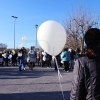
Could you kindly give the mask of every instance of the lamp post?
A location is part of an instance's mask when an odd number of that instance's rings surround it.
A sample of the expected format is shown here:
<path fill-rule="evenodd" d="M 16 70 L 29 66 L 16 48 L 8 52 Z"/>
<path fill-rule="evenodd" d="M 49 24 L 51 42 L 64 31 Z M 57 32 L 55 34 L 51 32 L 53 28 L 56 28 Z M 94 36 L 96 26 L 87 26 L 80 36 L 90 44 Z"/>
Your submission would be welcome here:
<path fill-rule="evenodd" d="M 37 31 L 38 25 L 37 24 L 35 25 L 36 31 L 36 49 L 37 47 Z"/>
<path fill-rule="evenodd" d="M 15 25 L 16 19 L 19 17 L 13 16 L 11 17 L 15 18 L 14 23 L 14 51 L 15 49 Z"/>

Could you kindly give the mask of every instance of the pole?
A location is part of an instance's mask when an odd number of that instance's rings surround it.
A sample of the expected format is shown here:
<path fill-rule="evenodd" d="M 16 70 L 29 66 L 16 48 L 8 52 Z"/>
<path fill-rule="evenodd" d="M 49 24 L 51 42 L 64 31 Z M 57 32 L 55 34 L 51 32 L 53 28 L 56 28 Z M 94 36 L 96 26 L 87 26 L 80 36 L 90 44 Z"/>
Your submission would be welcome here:
<path fill-rule="evenodd" d="M 15 17 L 14 26 L 14 51 L 15 49 L 15 25 L 16 19 Z"/>
<path fill-rule="evenodd" d="M 36 28 L 36 49 L 37 47 L 37 26 Z"/>
<path fill-rule="evenodd" d="M 37 29 L 38 25 L 37 24 L 35 25 L 36 29 L 36 49 L 37 47 Z"/>
<path fill-rule="evenodd" d="M 13 16 L 11 17 L 15 18 L 14 23 L 14 51 L 15 49 L 15 29 L 16 19 L 19 17 Z"/>

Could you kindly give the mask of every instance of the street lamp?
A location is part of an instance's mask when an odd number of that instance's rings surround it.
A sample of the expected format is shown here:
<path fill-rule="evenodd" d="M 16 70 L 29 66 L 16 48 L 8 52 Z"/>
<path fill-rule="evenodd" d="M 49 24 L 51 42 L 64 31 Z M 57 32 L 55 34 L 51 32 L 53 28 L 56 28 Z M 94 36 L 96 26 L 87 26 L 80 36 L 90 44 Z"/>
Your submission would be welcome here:
<path fill-rule="evenodd" d="M 36 31 L 36 48 L 37 46 L 37 31 L 38 25 L 37 24 L 35 25 Z"/>
<path fill-rule="evenodd" d="M 15 25 L 16 19 L 19 17 L 13 16 L 11 17 L 15 18 L 14 25 L 14 50 L 15 48 Z"/>

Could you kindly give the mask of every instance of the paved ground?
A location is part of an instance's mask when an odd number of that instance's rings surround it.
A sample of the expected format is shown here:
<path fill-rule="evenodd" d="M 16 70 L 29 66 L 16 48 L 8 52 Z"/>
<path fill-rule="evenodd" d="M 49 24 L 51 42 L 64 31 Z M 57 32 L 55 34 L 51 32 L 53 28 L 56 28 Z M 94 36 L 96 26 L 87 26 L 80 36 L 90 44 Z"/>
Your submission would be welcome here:
<path fill-rule="evenodd" d="M 33 73 L 31 70 L 30 72 L 27 66 L 26 71 L 22 71 L 20 72 L 18 71 L 18 67 L 0 67 L 0 100 L 63 100 L 62 93 L 60 88 L 59 79 L 58 81 L 57 71 L 54 70 L 54 68 L 41 68 L 37 66 L 36 68 L 35 66 Z M 65 100 L 69 100 L 71 85 L 72 76 L 72 72 L 66 73 L 67 72 L 63 72 L 62 68 L 60 68 L 60 71 L 62 75 L 62 79 L 61 80 L 64 93 L 65 97 Z"/>

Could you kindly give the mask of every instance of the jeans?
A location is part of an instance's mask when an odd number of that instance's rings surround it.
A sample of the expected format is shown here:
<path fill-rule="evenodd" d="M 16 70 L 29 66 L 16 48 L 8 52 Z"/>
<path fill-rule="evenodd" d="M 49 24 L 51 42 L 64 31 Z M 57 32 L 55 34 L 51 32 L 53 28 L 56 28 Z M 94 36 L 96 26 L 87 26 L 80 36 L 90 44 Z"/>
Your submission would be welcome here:
<path fill-rule="evenodd" d="M 19 62 L 19 70 L 24 70 L 26 65 L 26 60 L 20 59 Z"/>

